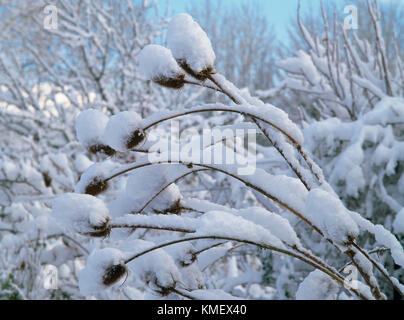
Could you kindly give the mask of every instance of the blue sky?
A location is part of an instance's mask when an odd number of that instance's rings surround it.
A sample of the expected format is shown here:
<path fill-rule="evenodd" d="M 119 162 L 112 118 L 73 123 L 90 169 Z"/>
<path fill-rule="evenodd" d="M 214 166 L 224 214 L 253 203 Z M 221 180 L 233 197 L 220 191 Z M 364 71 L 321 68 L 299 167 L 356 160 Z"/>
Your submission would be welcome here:
<path fill-rule="evenodd" d="M 250 2 L 257 2 L 263 10 L 263 14 L 267 17 L 268 21 L 272 24 L 275 29 L 277 33 L 279 38 L 286 36 L 286 29 L 291 17 L 295 17 L 298 0 L 229 0 L 225 2 L 232 4 L 233 5 L 237 5 L 241 3 Z M 170 6 L 173 13 L 187 12 L 187 10 L 193 3 L 197 3 L 202 0 L 170 0 Z M 160 0 L 161 4 L 164 6 L 165 0 Z M 222 0 L 215 0 L 218 1 L 224 1 Z M 319 3 L 316 0 L 315 3 Z M 304 4 L 305 0 L 302 6 L 304 6 Z"/>
<path fill-rule="evenodd" d="M 235 6 L 245 2 L 253 4 L 254 3 L 258 3 L 262 9 L 263 13 L 274 28 L 277 34 L 278 39 L 284 39 L 288 36 L 286 31 L 291 18 L 291 17 L 295 18 L 297 8 L 298 0 L 212 0 L 215 1 L 224 1 L 228 4 Z M 191 5 L 202 1 L 203 0 L 158 0 L 159 4 L 165 9 L 167 1 L 168 1 L 173 14 L 175 13 L 186 12 Z M 311 10 L 320 5 L 320 0 L 301 0 L 302 6 L 302 10 Z M 379 3 L 391 3 L 403 1 L 404 0 L 379 0 Z M 341 0 L 325 0 L 325 4 L 327 1 L 341 3 Z"/>

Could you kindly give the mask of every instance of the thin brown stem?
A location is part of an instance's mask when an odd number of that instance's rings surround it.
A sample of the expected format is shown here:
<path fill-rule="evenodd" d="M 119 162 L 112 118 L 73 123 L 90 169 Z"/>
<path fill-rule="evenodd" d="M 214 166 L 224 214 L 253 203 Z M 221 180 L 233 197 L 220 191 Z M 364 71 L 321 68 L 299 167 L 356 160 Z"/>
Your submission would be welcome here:
<path fill-rule="evenodd" d="M 332 273 L 328 270 L 305 257 L 288 250 L 271 246 L 270 245 L 260 244 L 252 241 L 239 239 L 230 237 L 214 236 L 196 236 L 192 237 L 179 239 L 161 244 L 148 249 L 137 254 L 128 259 L 124 263 L 126 264 L 146 254 L 159 249 L 176 244 L 189 241 L 205 239 L 220 240 L 224 240 L 244 243 L 253 245 L 264 249 L 268 249 L 274 251 L 288 255 L 300 260 L 306 263 L 328 275 L 336 281 L 342 285 L 343 285 L 349 290 L 362 299 L 367 300 L 365 296 L 354 288 L 345 283 L 344 280 Z"/>
<path fill-rule="evenodd" d="M 113 229 L 126 229 L 124 228 L 131 229 L 143 229 L 160 230 L 177 232 L 188 233 L 194 233 L 197 231 L 196 230 L 180 228 L 169 227 L 165 227 L 153 226 L 141 224 L 112 224 L 109 226 Z"/>
<path fill-rule="evenodd" d="M 208 170 L 206 169 L 198 169 L 186 173 L 177 178 L 172 181 L 169 182 L 158 191 L 151 199 L 146 202 L 140 210 L 139 213 L 142 213 L 149 204 L 155 199 L 165 190 L 171 185 L 174 183 L 175 183 L 189 175 L 198 172 Z"/>

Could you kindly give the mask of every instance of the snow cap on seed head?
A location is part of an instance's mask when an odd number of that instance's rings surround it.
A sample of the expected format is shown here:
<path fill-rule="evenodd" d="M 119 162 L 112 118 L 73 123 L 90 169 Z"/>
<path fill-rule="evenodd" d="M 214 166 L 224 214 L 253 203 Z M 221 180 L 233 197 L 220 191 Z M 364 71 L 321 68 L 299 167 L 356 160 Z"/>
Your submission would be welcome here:
<path fill-rule="evenodd" d="M 123 152 L 132 149 L 141 143 L 144 139 L 145 135 L 142 129 L 142 118 L 135 112 L 129 111 L 125 111 L 117 114 L 111 117 L 108 122 L 105 128 L 103 139 L 109 146 L 116 150 Z"/>
<path fill-rule="evenodd" d="M 173 57 L 171 51 L 163 46 L 151 44 L 143 48 L 139 55 L 139 72 L 149 80 L 151 80 L 163 86 L 175 89 L 183 88 L 184 82 L 185 74 Z"/>
<path fill-rule="evenodd" d="M 196 23 L 190 15 L 183 13 L 175 16 L 170 22 L 168 26 L 167 42 L 169 48 L 172 52 L 173 56 L 186 71 L 195 77 L 204 80 L 212 71 L 216 57 L 212 47 L 211 42 L 207 35 L 197 22 Z"/>
<path fill-rule="evenodd" d="M 91 152 L 94 153 L 101 151 L 108 155 L 112 155 L 116 152 L 104 144 L 102 137 L 103 133 L 109 119 L 104 113 L 98 110 L 92 109 L 88 109 L 83 111 L 77 116 L 75 126 L 76 131 L 76 135 L 80 143 Z"/>
<path fill-rule="evenodd" d="M 104 248 L 93 251 L 87 260 L 86 267 L 80 272 L 79 279 L 79 285 L 80 293 L 84 295 L 89 295 L 98 293 L 108 288 L 119 281 L 128 272 L 124 262 L 124 253 L 118 249 L 112 248 Z"/>
<path fill-rule="evenodd" d="M 103 201 L 92 196 L 83 194 L 68 193 L 57 197 L 53 200 L 52 207 L 52 213 L 56 220 L 64 229 L 90 236 L 97 237 L 107 236 L 109 233 L 108 223 L 110 219 L 108 210 Z"/>
<path fill-rule="evenodd" d="M 135 203 L 139 203 L 141 207 L 147 203 L 154 195 L 158 194 L 147 207 L 151 209 L 155 212 L 176 213 L 180 213 L 180 203 L 182 199 L 182 196 L 178 187 L 175 183 L 169 184 L 170 180 L 168 176 L 170 171 L 170 164 L 159 164 L 157 165 L 147 166 L 134 170 L 129 177 L 126 184 L 126 193 Z"/>
<path fill-rule="evenodd" d="M 74 192 L 77 193 L 88 194 L 94 196 L 96 196 L 108 189 L 109 185 L 106 179 L 106 175 L 118 167 L 117 163 L 110 160 L 105 160 L 107 161 L 95 163 L 86 169 L 80 177 L 80 179 L 76 185 Z"/>

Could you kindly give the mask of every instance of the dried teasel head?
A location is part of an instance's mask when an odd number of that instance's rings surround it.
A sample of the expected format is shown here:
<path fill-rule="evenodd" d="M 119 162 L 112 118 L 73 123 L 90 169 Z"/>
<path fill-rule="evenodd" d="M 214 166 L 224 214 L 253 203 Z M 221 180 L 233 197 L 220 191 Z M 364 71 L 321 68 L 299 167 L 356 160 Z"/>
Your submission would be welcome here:
<path fill-rule="evenodd" d="M 168 25 L 167 42 L 168 47 L 171 51 L 174 58 L 184 71 L 193 77 L 201 81 L 206 80 L 213 71 L 216 57 L 210 40 L 206 33 L 194 19 L 189 14 L 181 13 L 172 18 Z"/>
<path fill-rule="evenodd" d="M 84 233 L 82 234 L 84 235 L 96 238 L 104 238 L 109 237 L 109 236 L 111 232 L 111 227 L 109 224 L 110 219 L 108 216 L 105 221 L 102 225 L 96 226 L 92 226 L 90 227 L 94 230 L 93 231 Z"/>
<path fill-rule="evenodd" d="M 50 187 L 52 181 L 51 177 L 50 177 L 48 172 L 43 172 L 42 174 L 45 186 L 48 187 Z"/>
<path fill-rule="evenodd" d="M 52 212 L 53 216 L 63 229 L 64 229 L 84 235 L 96 237 L 100 237 L 108 235 L 110 231 L 109 221 L 110 221 L 109 211 L 104 202 L 96 197 L 90 195 L 73 193 L 68 193 L 59 196 L 54 199 L 52 205 Z"/>
<path fill-rule="evenodd" d="M 115 155 L 116 151 L 114 149 L 107 145 L 103 144 L 94 144 L 94 145 L 89 146 L 88 151 L 93 154 L 101 153 L 99 152 L 106 154 L 107 156 L 111 156 Z"/>
<path fill-rule="evenodd" d="M 101 146 L 104 144 L 101 138 L 109 118 L 102 111 L 93 109 L 86 109 L 79 114 L 76 119 L 75 127 L 76 131 L 76 135 L 80 143 L 85 147 L 91 152 L 90 148 L 94 151 L 98 151 L 102 150 Z M 99 147 L 96 146 L 99 145 Z"/>
<path fill-rule="evenodd" d="M 136 129 L 136 130 L 132 132 L 132 133 L 126 142 L 126 146 L 129 150 L 134 148 L 144 141 L 144 140 L 146 137 L 146 136 L 145 132 L 141 129 Z"/>
<path fill-rule="evenodd" d="M 181 89 L 185 84 L 185 74 L 177 74 L 176 77 L 172 77 L 160 76 L 153 78 L 153 82 L 157 83 L 158 84 L 167 88 L 174 89 Z"/>
<path fill-rule="evenodd" d="M 154 213 L 159 214 L 166 214 L 164 215 L 171 214 L 180 215 L 184 209 L 184 208 L 181 203 L 181 199 L 178 199 L 168 208 L 164 210 L 159 210 L 153 209 Z"/>
<path fill-rule="evenodd" d="M 108 189 L 108 182 L 103 179 L 99 177 L 94 177 L 92 181 L 86 186 L 85 191 L 84 193 L 87 194 L 94 196 L 96 196 Z"/>
<path fill-rule="evenodd" d="M 107 268 L 103 276 L 102 281 L 104 285 L 109 286 L 115 283 L 120 279 L 126 274 L 127 276 L 128 272 L 128 271 L 125 265 L 123 264 L 117 264 Z"/>
<path fill-rule="evenodd" d="M 181 59 L 177 61 L 178 63 L 186 73 L 187 73 L 198 80 L 203 81 L 205 81 L 210 75 L 214 73 L 213 71 L 213 67 L 210 66 L 210 67 L 205 68 L 198 72 L 196 72 L 193 70 L 192 69 L 186 61 L 182 59 Z"/>
<path fill-rule="evenodd" d="M 179 89 L 183 87 L 185 83 L 185 74 L 172 55 L 171 51 L 168 49 L 159 45 L 147 45 L 141 52 L 139 55 L 139 72 L 144 75 L 147 79 L 165 87 L 173 89 Z"/>
<path fill-rule="evenodd" d="M 126 152 L 140 144 L 146 137 L 145 133 L 142 128 L 142 120 L 141 116 L 137 113 L 133 111 L 123 111 L 111 116 L 106 126 L 103 136 L 103 141 L 109 146 L 115 150 L 121 152 Z"/>
<path fill-rule="evenodd" d="M 157 278 L 154 278 L 153 285 L 154 288 L 153 289 L 156 293 L 163 297 L 167 297 L 168 296 L 175 291 L 175 290 L 177 283 L 178 282 L 173 279 L 173 280 L 170 286 L 164 286 L 159 283 Z M 150 282 L 149 283 L 150 285 Z"/>
<path fill-rule="evenodd" d="M 183 267 L 187 267 L 193 264 L 197 259 L 197 254 L 191 251 L 187 251 L 185 255 L 180 261 L 180 265 Z"/>

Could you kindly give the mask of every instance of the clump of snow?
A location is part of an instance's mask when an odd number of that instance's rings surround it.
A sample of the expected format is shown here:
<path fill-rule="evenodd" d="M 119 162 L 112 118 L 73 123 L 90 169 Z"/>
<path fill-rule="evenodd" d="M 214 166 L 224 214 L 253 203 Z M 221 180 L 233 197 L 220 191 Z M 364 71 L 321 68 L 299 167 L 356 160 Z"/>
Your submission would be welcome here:
<path fill-rule="evenodd" d="M 396 216 L 395 220 L 394 221 L 393 226 L 395 233 L 399 233 L 404 234 L 404 207 Z"/>
<path fill-rule="evenodd" d="M 176 283 L 181 280 L 181 276 L 177 267 L 172 257 L 163 249 L 158 249 L 147 253 L 131 261 L 127 264 L 129 269 L 134 273 L 135 277 L 140 278 L 146 282 L 152 290 L 158 291 L 175 287 Z M 156 245 L 152 242 L 137 239 L 130 240 L 123 243 L 120 249 L 126 253 L 132 255 L 134 255 L 151 248 Z"/>
<path fill-rule="evenodd" d="M 144 134 L 142 130 L 142 119 L 136 112 L 130 111 L 124 111 L 112 116 L 109 120 L 105 128 L 103 136 L 103 140 L 107 144 L 114 149 L 119 151 L 124 152 L 136 146 L 135 140 L 140 140 L 139 143 L 143 140 Z"/>
<path fill-rule="evenodd" d="M 359 231 L 358 227 L 354 220 L 351 217 L 348 211 L 337 197 L 319 188 L 310 190 L 307 198 L 305 211 L 308 218 L 324 233 L 327 238 L 332 240 L 336 243 L 343 245 L 357 238 Z"/>
<path fill-rule="evenodd" d="M 204 214 L 201 218 L 197 233 L 202 236 L 214 236 L 237 239 L 246 241 L 250 241 L 255 243 L 272 246 L 278 248 L 285 248 L 282 242 L 269 231 L 263 227 L 245 219 L 227 212 L 217 211 L 213 211 Z"/>
<path fill-rule="evenodd" d="M 378 225 L 374 226 L 374 234 L 377 242 L 391 249 L 391 254 L 396 264 L 400 265 L 400 266 L 404 267 L 404 253 L 403 248 L 400 243 L 394 235 L 383 227 L 382 225 Z"/>
<path fill-rule="evenodd" d="M 0 164 L 0 168 L 2 169 L 0 172 L 0 176 L 2 179 L 6 178 L 10 180 L 16 180 L 18 176 L 19 172 L 19 168 L 17 164 L 10 160 L 6 159 L 1 159 Z"/>
<path fill-rule="evenodd" d="M 353 288 L 357 288 L 357 291 L 361 293 L 366 299 L 371 300 L 375 300 L 375 299 L 369 286 L 365 284 L 358 280 L 352 280 L 350 284 Z"/>
<path fill-rule="evenodd" d="M 109 202 L 107 206 L 110 212 L 110 214 L 112 218 L 116 218 L 121 217 L 128 214 L 133 214 L 133 213 L 138 211 L 139 209 L 139 204 L 133 201 L 134 200 L 125 193 L 123 193 L 113 200 Z"/>
<path fill-rule="evenodd" d="M 289 58 L 285 59 L 278 63 L 278 66 L 288 72 L 297 74 L 302 73 L 314 84 L 320 83 L 321 77 L 316 67 L 313 63 L 311 56 L 302 50 L 299 50 L 296 57 Z"/>
<path fill-rule="evenodd" d="M 171 182 L 169 178 L 170 165 L 164 164 L 158 164 L 139 168 L 133 171 L 133 173 L 128 178 L 126 186 L 126 193 L 138 206 L 138 210 L 139 210 L 165 187 Z M 179 189 L 176 184 L 171 184 L 158 195 L 146 208 L 159 212 L 165 211 L 181 201 L 182 197 Z"/>
<path fill-rule="evenodd" d="M 243 209 L 236 212 L 236 214 L 261 226 L 269 230 L 276 237 L 290 245 L 294 245 L 301 246 L 300 240 L 298 238 L 295 232 L 287 219 L 284 218 L 279 215 L 258 207 L 252 207 L 247 209 Z"/>
<path fill-rule="evenodd" d="M 363 255 L 360 251 L 356 251 L 354 257 L 353 257 L 357 267 L 358 267 L 366 273 L 366 274 L 371 275 L 372 273 L 373 266 L 371 262 L 367 259 L 365 255 Z M 374 277 L 372 275 L 372 280 L 375 281 Z"/>
<path fill-rule="evenodd" d="M 75 127 L 76 129 L 76 134 L 79 141 L 84 147 L 88 148 L 94 145 L 102 144 L 101 138 L 108 120 L 108 118 L 105 114 L 98 110 L 92 109 L 87 109 L 80 113 L 76 119 Z"/>
<path fill-rule="evenodd" d="M 87 260 L 86 267 L 80 272 L 79 279 L 79 288 L 82 295 L 86 296 L 98 293 L 110 287 L 104 283 L 106 278 L 111 269 L 115 266 L 123 266 L 124 257 L 124 253 L 117 249 L 111 248 L 103 248 L 95 251 L 89 256 Z M 125 274 L 121 274 L 120 278 Z"/>
<path fill-rule="evenodd" d="M 162 79 L 176 79 L 183 78 L 185 74 L 183 70 L 179 66 L 173 56 L 171 51 L 163 46 L 151 44 L 143 48 L 139 55 L 139 72 L 145 77 L 149 80 L 158 81 Z"/>
<path fill-rule="evenodd" d="M 396 263 L 402 267 L 404 267 L 404 250 L 400 243 L 392 233 L 386 229 L 381 225 L 374 225 L 374 224 L 357 213 L 352 211 L 349 211 L 351 218 L 355 220 L 355 221 L 362 230 L 365 230 L 374 235 L 377 242 L 382 245 L 390 249 L 392 257 Z"/>
<path fill-rule="evenodd" d="M 10 220 L 13 222 L 19 222 L 29 218 L 30 214 L 26 209 L 22 203 L 12 203 L 11 205 L 5 208 L 5 213 L 9 215 Z"/>
<path fill-rule="evenodd" d="M 391 123 L 399 123 L 404 121 L 404 99 L 396 97 L 392 98 L 393 97 L 384 97 L 380 102 L 376 104 L 374 108 L 363 116 L 363 122 L 367 124 L 378 124 L 385 125 Z"/>
<path fill-rule="evenodd" d="M 289 207 L 301 213 L 304 213 L 306 198 L 308 193 L 307 190 L 302 183 L 298 179 L 282 175 L 273 175 L 269 173 L 262 169 L 257 168 L 255 173 L 249 176 L 245 176 L 244 179 L 248 182 L 258 187 L 263 190 L 268 194 L 278 199 L 283 203 Z"/>
<path fill-rule="evenodd" d="M 20 237 L 11 233 L 10 233 L 3 235 L 0 241 L 1 247 L 4 250 L 13 248 L 15 246 L 23 245 L 23 239 Z"/>
<path fill-rule="evenodd" d="M 207 35 L 199 25 L 190 15 L 182 13 L 175 16 L 170 22 L 168 26 L 167 40 L 168 46 L 171 50 L 175 59 L 180 62 L 185 62 L 194 73 L 198 74 L 204 71 L 213 69 L 215 58 L 215 54 L 212 48 L 211 42 Z"/>
<path fill-rule="evenodd" d="M 335 300 L 337 296 L 339 289 L 338 283 L 326 274 L 319 270 L 315 270 L 308 275 L 300 285 L 296 293 L 296 300 Z"/>
<path fill-rule="evenodd" d="M 68 194 L 61 195 L 55 198 L 52 205 L 52 213 L 58 223 L 67 230 L 84 234 L 88 234 L 96 232 L 105 227 L 109 220 L 109 212 L 103 201 L 91 195 L 67 193 Z"/>
<path fill-rule="evenodd" d="M 74 161 L 74 165 L 77 171 L 81 173 L 83 172 L 93 164 L 95 163 L 93 162 L 86 157 L 86 156 L 82 154 L 78 154 L 75 159 Z"/>

